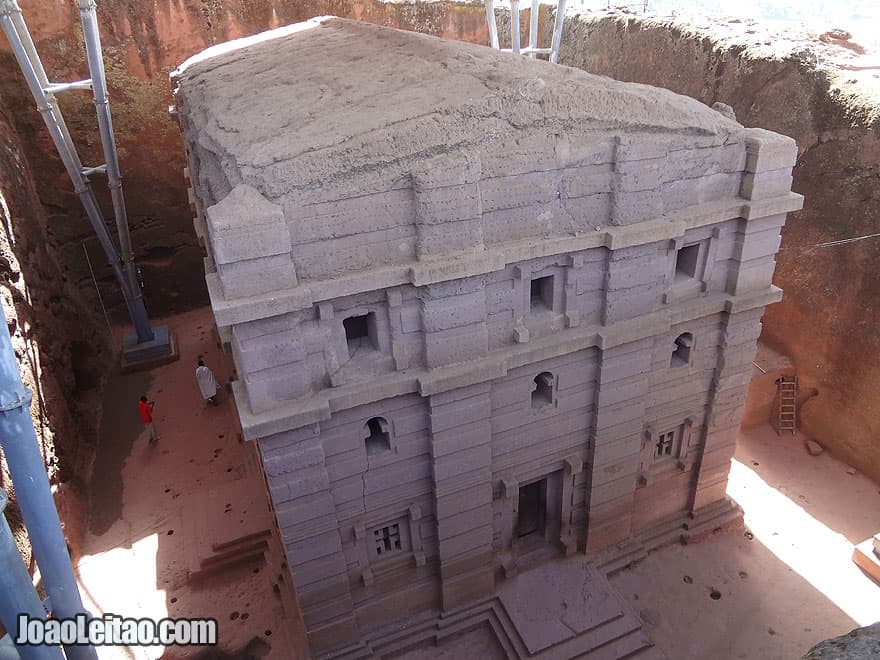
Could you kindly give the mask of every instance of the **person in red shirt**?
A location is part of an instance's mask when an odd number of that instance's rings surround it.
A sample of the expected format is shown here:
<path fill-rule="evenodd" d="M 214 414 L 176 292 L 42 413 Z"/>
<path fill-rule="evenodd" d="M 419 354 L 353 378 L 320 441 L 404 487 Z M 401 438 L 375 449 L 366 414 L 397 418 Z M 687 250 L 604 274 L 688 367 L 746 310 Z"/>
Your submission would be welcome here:
<path fill-rule="evenodd" d="M 153 409 L 156 402 L 150 401 L 149 402 L 146 396 L 141 396 L 138 405 L 141 419 L 149 433 L 149 441 L 151 444 L 156 442 L 160 439 L 153 418 Z"/>

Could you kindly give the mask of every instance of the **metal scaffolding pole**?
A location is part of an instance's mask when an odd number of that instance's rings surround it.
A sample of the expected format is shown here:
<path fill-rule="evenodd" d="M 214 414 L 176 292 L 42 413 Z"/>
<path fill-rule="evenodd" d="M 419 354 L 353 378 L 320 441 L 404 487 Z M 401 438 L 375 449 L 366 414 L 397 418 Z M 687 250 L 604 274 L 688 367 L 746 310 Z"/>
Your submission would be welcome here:
<path fill-rule="evenodd" d="M 499 42 L 497 30 L 497 25 L 495 17 L 493 0 L 486 0 L 485 5 L 487 21 L 489 30 L 490 42 L 490 47 L 497 49 L 499 48 Z"/>
<path fill-rule="evenodd" d="M 529 54 L 530 59 L 536 59 L 537 56 L 536 51 L 538 47 L 539 12 L 539 0 L 532 0 L 530 12 L 529 48 L 531 51 Z"/>
<path fill-rule="evenodd" d="M 151 341 L 153 337 L 142 296 L 133 255 L 116 146 L 106 87 L 106 79 L 96 15 L 96 4 L 94 0 L 78 0 L 94 100 L 106 167 L 106 172 L 113 205 L 124 273 L 131 301 L 132 319 L 140 342 Z"/>
<path fill-rule="evenodd" d="M 0 306 L 0 405 L 0 446 L 5 456 L 15 489 L 17 500 L 45 586 L 53 616 L 58 619 L 69 618 L 85 613 L 42 458 L 30 413 L 31 393 L 21 380 L 18 363 L 13 350 L 4 312 Z M 92 646 L 67 646 L 64 651 L 68 660 L 97 660 L 97 654 Z"/>
<path fill-rule="evenodd" d="M 135 331 L 138 343 L 151 342 L 154 338 L 135 271 L 128 228 L 115 145 L 106 94 L 106 84 L 94 11 L 94 0 L 82 0 L 80 4 L 87 54 L 92 78 L 71 83 L 50 83 L 25 23 L 17 0 L 0 0 L 0 23 L 57 150 L 84 208 L 122 291 Z M 106 164 L 95 167 L 84 168 L 80 160 L 56 100 L 57 92 L 94 89 L 96 108 Z M 108 176 L 122 253 L 121 257 L 107 229 L 104 218 L 90 184 L 88 176 L 105 172 Z"/>
<path fill-rule="evenodd" d="M 485 9 L 489 32 L 489 45 L 493 48 L 517 54 L 527 55 L 533 60 L 540 54 L 548 55 L 550 62 L 556 63 L 558 59 L 567 0 L 558 0 L 555 15 L 554 27 L 550 47 L 538 47 L 539 19 L 539 10 L 540 0 L 531 0 L 529 43 L 527 47 L 521 48 L 520 13 L 519 0 L 510 0 L 511 42 L 511 48 L 500 49 L 496 21 L 494 10 L 495 0 L 485 0 Z"/>
<path fill-rule="evenodd" d="M 558 0 L 551 46 L 550 62 L 557 63 L 560 49 L 565 16 L 566 4 L 566 0 Z"/>
<path fill-rule="evenodd" d="M 17 645 L 13 642 L 18 636 L 18 616 L 24 615 L 33 620 L 47 618 L 47 614 L 34 588 L 29 575 L 20 555 L 11 530 L 3 513 L 7 503 L 7 496 L 4 490 L 0 488 L 0 619 L 17 651 L 17 655 L 23 660 L 64 660 L 61 648 L 54 646 Z"/>
<path fill-rule="evenodd" d="M 519 55 L 521 50 L 520 37 L 520 23 L 519 0 L 510 0 L 511 14 L 510 18 L 511 24 L 511 42 L 512 52 Z"/>

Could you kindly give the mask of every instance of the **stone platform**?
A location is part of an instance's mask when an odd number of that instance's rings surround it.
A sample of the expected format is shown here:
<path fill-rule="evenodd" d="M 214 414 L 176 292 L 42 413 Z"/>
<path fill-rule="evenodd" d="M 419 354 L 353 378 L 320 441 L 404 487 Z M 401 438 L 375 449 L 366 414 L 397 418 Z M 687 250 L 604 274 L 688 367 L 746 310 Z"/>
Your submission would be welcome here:
<path fill-rule="evenodd" d="M 508 579 L 496 591 L 496 595 L 451 612 L 435 612 L 378 630 L 364 639 L 361 644 L 319 657 L 350 660 L 369 658 L 403 658 L 423 660 L 438 660 L 459 655 L 467 649 L 493 649 L 492 657 L 517 659 L 565 660 L 571 658 L 588 658 L 592 660 L 615 660 L 619 658 L 664 658 L 642 631 L 640 620 L 615 593 L 604 577 L 583 555 L 546 563 Z"/>

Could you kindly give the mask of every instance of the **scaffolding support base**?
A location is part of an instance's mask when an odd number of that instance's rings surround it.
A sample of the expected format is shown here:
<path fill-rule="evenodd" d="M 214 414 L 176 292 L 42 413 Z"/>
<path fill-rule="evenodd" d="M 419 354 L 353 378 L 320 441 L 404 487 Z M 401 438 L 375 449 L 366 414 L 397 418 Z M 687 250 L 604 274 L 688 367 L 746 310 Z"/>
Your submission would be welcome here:
<path fill-rule="evenodd" d="M 132 332 L 124 336 L 121 360 L 121 371 L 125 373 L 149 369 L 176 361 L 180 357 L 177 343 L 173 334 L 167 325 L 153 326 L 154 339 L 148 342 L 138 343 L 136 333 Z"/>

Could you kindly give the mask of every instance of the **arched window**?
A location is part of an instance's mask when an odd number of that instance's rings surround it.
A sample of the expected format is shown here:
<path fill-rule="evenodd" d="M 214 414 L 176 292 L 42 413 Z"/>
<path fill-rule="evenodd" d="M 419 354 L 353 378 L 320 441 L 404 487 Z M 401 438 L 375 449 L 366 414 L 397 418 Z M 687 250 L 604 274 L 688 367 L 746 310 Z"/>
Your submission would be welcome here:
<path fill-rule="evenodd" d="M 542 372 L 535 377 L 534 382 L 534 387 L 531 394 L 531 404 L 533 408 L 539 408 L 553 403 L 553 389 L 555 380 L 553 375 L 549 372 Z"/>
<path fill-rule="evenodd" d="M 368 434 L 365 439 L 365 445 L 367 456 L 390 450 L 390 437 L 388 431 L 388 422 L 383 418 L 379 417 L 375 417 L 368 420 L 364 428 Z"/>
<path fill-rule="evenodd" d="M 683 366 L 689 364 L 693 345 L 693 335 L 690 333 L 683 333 L 676 338 L 674 343 L 675 347 L 671 357 L 670 366 L 673 367 Z"/>

